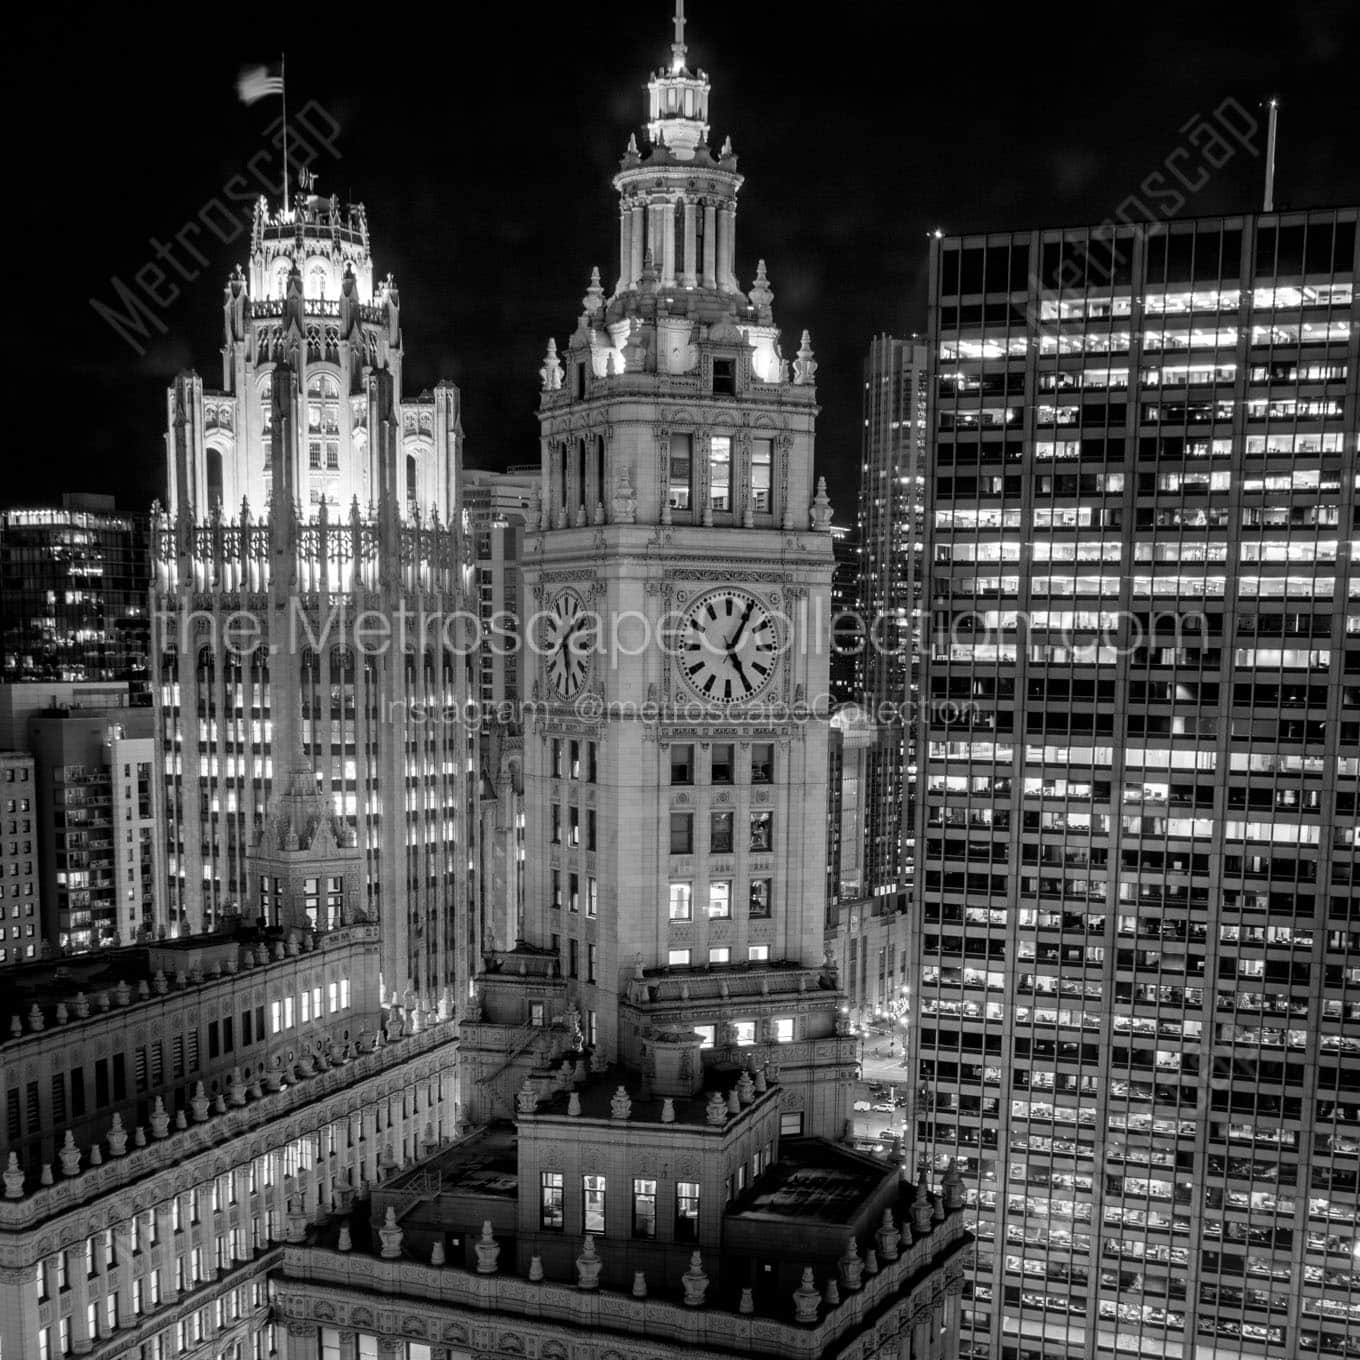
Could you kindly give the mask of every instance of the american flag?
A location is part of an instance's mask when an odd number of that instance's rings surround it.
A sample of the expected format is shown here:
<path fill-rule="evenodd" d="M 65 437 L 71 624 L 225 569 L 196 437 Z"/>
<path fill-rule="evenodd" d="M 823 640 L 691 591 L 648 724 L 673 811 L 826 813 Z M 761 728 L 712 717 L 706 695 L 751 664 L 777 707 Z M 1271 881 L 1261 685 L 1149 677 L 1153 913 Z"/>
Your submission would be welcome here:
<path fill-rule="evenodd" d="M 268 65 L 261 65 L 243 68 L 237 80 L 237 93 L 243 104 L 250 105 L 264 98 L 277 95 L 282 96 L 284 92 L 284 82 L 281 62 Z"/>

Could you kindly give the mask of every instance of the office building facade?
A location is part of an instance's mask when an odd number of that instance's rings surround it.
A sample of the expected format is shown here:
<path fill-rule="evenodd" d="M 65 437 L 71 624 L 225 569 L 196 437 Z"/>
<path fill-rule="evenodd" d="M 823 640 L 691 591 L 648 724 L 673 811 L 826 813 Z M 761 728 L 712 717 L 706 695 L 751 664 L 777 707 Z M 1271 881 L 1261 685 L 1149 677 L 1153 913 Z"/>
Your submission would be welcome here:
<path fill-rule="evenodd" d="M 39 869 L 35 770 L 32 756 L 27 752 L 0 750 L 0 936 L 0 967 L 38 958 L 43 942 Z"/>
<path fill-rule="evenodd" d="M 115 512 L 113 497 L 68 493 L 57 507 L 23 507 L 0 511 L 0 679 L 7 683 L 30 681 L 123 681 L 144 695 L 149 651 L 147 526 L 145 516 Z"/>
<path fill-rule="evenodd" d="M 154 816 L 154 786 L 157 766 L 151 709 L 127 706 L 101 709 L 75 708 L 45 709 L 29 718 L 29 746 L 35 761 L 43 892 L 43 936 L 62 954 L 102 949 L 154 932 L 158 923 L 157 905 L 164 858 Z"/>
<path fill-rule="evenodd" d="M 921 724 L 920 920 L 912 962 L 918 1009 L 911 1051 L 920 1085 L 911 1152 L 929 1165 L 960 1156 L 976 1175 L 978 1247 L 960 1354 L 987 1360 L 1066 1360 L 1103 1355 L 1212 1360 L 1360 1352 L 1356 1158 L 1359 1146 L 1355 809 L 1360 775 L 1360 569 L 1354 561 L 1359 410 L 1355 208 L 1101 229 L 946 238 L 933 247 L 928 691 Z"/>

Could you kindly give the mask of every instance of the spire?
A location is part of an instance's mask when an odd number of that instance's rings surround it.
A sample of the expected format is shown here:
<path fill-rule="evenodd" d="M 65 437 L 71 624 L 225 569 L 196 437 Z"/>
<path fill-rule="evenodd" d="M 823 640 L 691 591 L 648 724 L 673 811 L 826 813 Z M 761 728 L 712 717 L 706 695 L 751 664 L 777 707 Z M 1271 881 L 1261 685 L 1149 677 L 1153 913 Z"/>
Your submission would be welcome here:
<path fill-rule="evenodd" d="M 684 11 L 684 0 L 676 0 L 676 11 L 674 19 L 675 38 L 672 47 L 672 74 L 679 74 L 686 70 L 686 56 L 687 50 L 684 38 L 684 32 L 686 21 Z"/>

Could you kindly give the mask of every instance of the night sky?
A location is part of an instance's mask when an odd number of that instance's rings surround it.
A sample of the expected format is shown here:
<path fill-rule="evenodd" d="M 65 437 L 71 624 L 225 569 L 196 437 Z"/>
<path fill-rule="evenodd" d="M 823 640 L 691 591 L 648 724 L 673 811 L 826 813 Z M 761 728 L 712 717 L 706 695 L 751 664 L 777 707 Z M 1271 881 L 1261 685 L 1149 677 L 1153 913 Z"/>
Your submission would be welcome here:
<path fill-rule="evenodd" d="M 611 288 L 617 265 L 617 207 L 610 181 L 630 132 L 643 127 L 646 75 L 669 57 L 668 0 L 602 0 L 579 6 L 525 2 L 421 9 L 391 6 L 78 7 L 44 3 L 13 17 L 6 53 L 10 322 L 4 331 L 14 393 L 2 503 L 31 501 L 74 489 L 115 493 L 124 508 L 143 508 L 163 490 L 164 386 L 187 366 L 220 385 L 221 284 L 249 242 L 188 237 L 210 263 L 171 247 L 192 282 L 162 263 L 179 296 L 155 311 L 165 326 L 137 352 L 93 311 L 156 257 L 149 238 L 170 241 L 263 147 L 277 100 L 243 108 L 233 88 L 239 67 L 287 53 L 290 108 L 314 101 L 340 126 L 335 155 L 318 151 L 319 191 L 367 204 L 379 276 L 391 270 L 401 288 L 408 395 L 449 376 L 462 387 L 469 466 L 537 461 L 537 368 L 548 336 L 569 337 L 593 263 Z M 1360 25 L 1355 4 L 1072 6 L 788 5 L 689 0 L 690 63 L 709 72 L 713 145 L 730 133 L 746 179 L 738 218 L 737 273 L 744 288 L 765 257 L 787 357 L 807 325 L 820 363 L 818 469 L 828 476 L 839 522 L 853 522 L 863 356 L 873 333 L 925 329 L 927 233 L 1101 222 L 1188 140 L 1181 126 L 1232 98 L 1264 125 L 1263 98 L 1281 97 L 1277 208 L 1360 201 Z M 1259 208 L 1264 162 L 1240 146 L 1177 213 L 1179 217 Z"/>

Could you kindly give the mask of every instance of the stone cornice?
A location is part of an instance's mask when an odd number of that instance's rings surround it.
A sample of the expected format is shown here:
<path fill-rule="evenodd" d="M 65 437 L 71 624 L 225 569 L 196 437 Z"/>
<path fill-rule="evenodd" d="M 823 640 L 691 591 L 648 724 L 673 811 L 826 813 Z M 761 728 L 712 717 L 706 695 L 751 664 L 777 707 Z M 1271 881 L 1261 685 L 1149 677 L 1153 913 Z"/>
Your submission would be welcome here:
<path fill-rule="evenodd" d="M 475 1273 L 300 1245 L 285 1247 L 283 1270 L 274 1280 L 279 1319 L 369 1330 L 431 1343 L 459 1345 L 480 1352 L 557 1357 L 585 1354 L 641 1360 L 688 1360 L 695 1355 L 769 1355 L 785 1360 L 812 1360 L 832 1352 L 852 1360 L 877 1354 L 878 1349 L 962 1288 L 964 1259 L 972 1241 L 957 1210 L 854 1290 L 811 1325 L 703 1308 L 689 1308 L 656 1298 L 639 1299 L 606 1291 L 584 1291 L 563 1283 Z M 587 1351 L 580 1351 L 572 1337 L 599 1337 Z M 618 1347 L 609 1346 L 607 1337 L 619 1337 Z"/>

